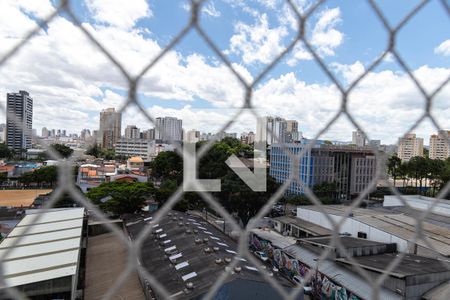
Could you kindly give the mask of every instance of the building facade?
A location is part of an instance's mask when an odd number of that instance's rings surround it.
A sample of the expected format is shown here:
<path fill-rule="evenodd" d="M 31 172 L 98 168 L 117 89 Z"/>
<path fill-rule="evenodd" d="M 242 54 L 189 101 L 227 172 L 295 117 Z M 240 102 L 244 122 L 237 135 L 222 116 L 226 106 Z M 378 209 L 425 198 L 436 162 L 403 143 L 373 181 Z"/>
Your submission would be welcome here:
<path fill-rule="evenodd" d="M 182 127 L 182 120 L 174 117 L 160 117 L 156 119 L 155 130 L 155 139 L 163 142 L 182 141 L 183 136 Z"/>
<path fill-rule="evenodd" d="M 429 157 L 432 159 L 439 159 L 444 160 L 450 157 L 450 146 L 448 140 L 449 142 L 450 136 L 450 131 L 446 130 L 441 130 L 437 133 L 439 134 L 432 135 L 430 136 L 430 140 Z"/>
<path fill-rule="evenodd" d="M 423 138 L 417 138 L 415 133 L 410 133 L 401 138 L 399 138 L 398 149 L 398 157 L 403 161 L 409 161 L 412 157 L 419 156 L 423 156 Z"/>
<path fill-rule="evenodd" d="M 264 117 L 257 117 L 257 124 L 255 140 L 257 142 L 265 142 L 269 145 L 286 142 L 287 126 L 287 122 L 285 119 L 278 117 L 273 117 L 268 116 Z M 294 126 L 291 122 L 291 127 Z"/>
<path fill-rule="evenodd" d="M 375 177 L 376 169 L 376 160 L 374 155 L 369 149 L 330 145 L 318 145 L 308 150 L 305 143 L 290 143 L 288 144 L 276 144 L 272 145 L 270 153 L 270 169 L 269 173 L 277 182 L 284 183 L 290 178 L 291 174 L 295 169 L 298 173 L 298 176 L 302 183 L 309 188 L 313 188 L 314 185 L 326 182 L 336 184 L 336 198 L 340 200 L 349 200 L 363 191 Z M 294 180 L 292 181 L 287 190 L 287 194 L 303 194 L 305 190 L 302 184 Z M 298 161 L 298 165 L 293 166 L 289 153 L 293 156 L 298 156 L 303 151 L 305 151 L 304 155 Z"/>
<path fill-rule="evenodd" d="M 97 138 L 97 142 L 104 148 L 109 149 L 114 149 L 115 145 L 121 136 L 121 123 L 122 115 L 120 112 L 116 112 L 114 108 L 109 108 L 104 110 L 100 114 L 100 124 Z"/>
<path fill-rule="evenodd" d="M 16 154 L 24 154 L 26 150 L 31 148 L 32 144 L 32 129 L 33 107 L 33 100 L 27 91 L 19 91 L 19 93 L 7 93 L 7 123 L 6 142 L 8 147 L 14 150 Z"/>
<path fill-rule="evenodd" d="M 140 139 L 130 139 L 122 138 L 117 141 L 115 152 L 118 155 L 129 157 L 135 156 L 140 157 L 145 161 L 150 161 L 157 156 L 160 152 L 167 151 L 173 151 L 174 147 L 169 144 L 158 143 L 154 140 Z"/>
<path fill-rule="evenodd" d="M 359 147 L 363 147 L 366 145 L 366 141 L 367 141 L 365 137 L 363 132 L 362 131 L 358 129 L 358 130 L 352 132 L 352 144 L 353 144 Z"/>
<path fill-rule="evenodd" d="M 125 138 L 130 139 L 139 139 L 140 137 L 140 129 L 135 125 L 128 125 L 125 129 Z"/>

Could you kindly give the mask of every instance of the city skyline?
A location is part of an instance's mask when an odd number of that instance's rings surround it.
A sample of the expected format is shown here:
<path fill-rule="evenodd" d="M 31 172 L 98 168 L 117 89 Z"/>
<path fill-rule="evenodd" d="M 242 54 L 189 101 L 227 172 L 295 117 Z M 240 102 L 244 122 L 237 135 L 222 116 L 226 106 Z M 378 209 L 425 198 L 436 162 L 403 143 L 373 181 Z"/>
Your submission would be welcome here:
<path fill-rule="evenodd" d="M 66 128 L 70 132 L 78 132 L 85 127 L 94 128 L 99 121 L 97 112 L 110 106 L 120 107 L 126 97 L 127 86 L 117 71 L 64 16 L 58 16 L 30 42 L 32 48 L 42 50 L 38 54 L 30 52 L 26 47 L 1 68 L 0 93 L 26 88 L 35 97 L 36 127 Z M 211 133 L 231 118 L 232 114 L 213 112 L 243 104 L 244 91 L 222 62 L 197 37 L 189 36 L 144 77 L 138 93 L 139 100 L 153 117 L 162 115 L 180 118 L 191 128 L 203 128 Z M 281 1 L 254 1 L 244 4 L 233 1 L 209 1 L 202 11 L 202 20 L 209 33 L 219 33 L 215 41 L 239 73 L 247 80 L 255 78 L 262 69 L 288 42 L 294 35 L 292 16 Z M 74 9 L 88 28 L 126 67 L 131 73 L 135 73 L 162 49 L 189 18 L 185 2 L 175 6 L 160 2 L 149 4 L 144 1 L 136 0 L 136 8 L 105 5 L 100 1 L 76 2 Z M 281 115 L 288 119 L 296 119 L 304 125 L 301 132 L 312 138 L 339 108 L 340 95 L 325 74 L 318 67 L 304 48 L 299 46 L 286 56 L 255 88 L 253 93 L 255 106 L 261 111 L 261 115 Z M 312 44 L 327 66 L 345 87 L 381 54 L 386 45 L 387 35 L 367 3 L 358 4 L 359 13 L 355 14 L 353 5 L 330 0 L 315 12 L 308 23 Z M 391 55 L 387 55 L 383 63 L 372 71 L 350 95 L 349 109 L 363 128 L 376 139 L 392 144 L 408 130 L 423 111 L 425 101 L 406 74 Z M 430 92 L 448 77 L 449 41 L 444 29 L 448 21 L 437 3 L 432 2 L 424 8 L 414 20 L 403 28 L 399 37 L 398 49 L 426 91 Z M 32 9 L 26 10 L 21 2 L 7 1 L 1 3 L 0 37 L 4 46 L 0 54 L 10 48 L 36 20 L 53 10 L 51 2 L 44 1 Z M 433 108 L 433 114 L 442 128 L 450 128 L 449 107 L 450 88 L 446 87 L 437 94 Z M 391 23 L 396 24 L 413 6 L 400 1 L 395 3 L 383 2 L 379 4 Z M 344 140 L 353 127 L 349 122 L 340 120 L 321 138 Z M 123 113 L 124 124 L 150 124 L 136 109 L 128 108 Z M 169 10 L 177 18 L 170 26 L 156 16 Z M 436 130 L 426 121 L 414 131 L 420 136 Z M 241 132 L 252 130 L 244 122 L 227 131 Z M 23 81 L 22 71 L 34 74 L 33 78 Z M 426 30 L 433 30 L 433 35 L 417 34 Z M 255 32 L 260 32 L 268 38 L 255 38 Z M 372 39 L 366 39 L 365 30 L 371 31 Z M 304 10 L 309 5 L 307 0 L 299 9 Z M 37 60 L 44 62 L 40 64 L 29 63 Z M 81 53 L 72 49 L 84 49 Z M 16 16 L 14 23 L 9 17 Z"/>

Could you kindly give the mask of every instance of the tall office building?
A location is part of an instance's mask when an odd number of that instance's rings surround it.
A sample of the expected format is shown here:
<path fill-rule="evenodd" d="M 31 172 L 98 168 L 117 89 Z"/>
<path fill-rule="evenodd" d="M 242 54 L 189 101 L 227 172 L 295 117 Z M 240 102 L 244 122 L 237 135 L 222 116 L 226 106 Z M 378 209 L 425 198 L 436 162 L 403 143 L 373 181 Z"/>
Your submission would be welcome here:
<path fill-rule="evenodd" d="M 174 117 L 166 117 L 162 118 L 156 118 L 155 130 L 155 139 L 160 140 L 164 142 L 178 141 L 182 141 L 183 136 L 182 125 L 182 120 Z"/>
<path fill-rule="evenodd" d="M 286 120 L 287 128 L 286 126 L 286 131 L 289 132 L 298 132 L 298 122 L 295 120 Z"/>
<path fill-rule="evenodd" d="M 41 137 L 44 138 L 48 138 L 50 133 L 49 134 L 49 130 L 45 127 L 42 128 Z"/>
<path fill-rule="evenodd" d="M 417 139 L 416 134 L 410 133 L 412 134 L 408 134 L 401 138 L 399 138 L 398 149 L 398 157 L 403 161 L 409 161 L 412 157 L 419 156 L 423 156 L 423 138 L 418 138 Z"/>
<path fill-rule="evenodd" d="M 358 129 L 357 130 L 352 132 L 352 144 L 353 144 L 359 147 L 364 147 L 367 143 L 367 141 L 362 131 Z"/>
<path fill-rule="evenodd" d="M 16 154 L 25 153 L 25 150 L 31 148 L 32 134 L 33 101 L 28 92 L 24 91 L 19 91 L 19 93 L 7 93 L 7 129 L 6 140 L 8 147 L 14 150 Z"/>
<path fill-rule="evenodd" d="M 140 137 L 140 129 L 135 125 L 128 125 L 125 129 L 125 138 L 128 139 L 139 139 Z"/>
<path fill-rule="evenodd" d="M 432 159 L 439 159 L 444 160 L 450 157 L 450 146 L 448 142 L 450 138 L 450 131 L 446 130 L 440 130 L 439 129 L 438 134 L 432 135 L 430 136 L 430 140 L 429 157 Z"/>
<path fill-rule="evenodd" d="M 265 117 L 259 117 L 257 120 L 257 124 L 255 140 L 256 142 L 260 142 L 265 141 L 269 145 L 276 143 L 284 143 L 286 140 L 287 127 L 287 123 L 285 119 L 278 117 L 273 117 L 267 116 Z"/>
<path fill-rule="evenodd" d="M 100 112 L 100 124 L 97 139 L 98 143 L 105 149 L 114 149 L 115 145 L 121 136 L 121 121 L 122 115 L 120 112 L 116 112 L 114 108 L 108 108 Z"/>

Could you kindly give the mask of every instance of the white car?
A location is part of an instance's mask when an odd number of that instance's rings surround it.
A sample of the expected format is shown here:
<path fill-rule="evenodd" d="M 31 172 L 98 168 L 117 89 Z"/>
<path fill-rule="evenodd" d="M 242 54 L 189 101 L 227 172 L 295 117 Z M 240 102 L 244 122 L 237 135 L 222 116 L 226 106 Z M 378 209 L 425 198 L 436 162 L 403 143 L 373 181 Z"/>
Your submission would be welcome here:
<path fill-rule="evenodd" d="M 255 254 L 255 255 L 264 262 L 268 261 L 269 258 L 268 257 L 265 252 L 261 251 L 257 251 L 253 253 Z"/>

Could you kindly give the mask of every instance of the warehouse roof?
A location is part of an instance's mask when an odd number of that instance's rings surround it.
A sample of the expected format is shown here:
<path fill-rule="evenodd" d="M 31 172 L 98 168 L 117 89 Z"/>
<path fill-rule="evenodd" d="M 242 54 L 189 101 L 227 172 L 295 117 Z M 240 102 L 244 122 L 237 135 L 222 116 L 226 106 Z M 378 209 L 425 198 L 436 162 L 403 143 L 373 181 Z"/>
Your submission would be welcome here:
<path fill-rule="evenodd" d="M 320 255 L 301 245 L 293 245 L 282 249 L 287 253 L 296 258 L 313 269 L 317 268 L 318 271 L 330 278 L 336 283 L 343 286 L 363 299 L 370 298 L 373 292 L 371 283 L 366 281 L 362 276 L 330 260 L 326 260 L 318 262 Z M 402 296 L 394 293 L 384 287 L 380 287 L 379 292 L 379 298 L 386 300 L 403 299 Z"/>
<path fill-rule="evenodd" d="M 139 264 L 146 268 L 150 274 L 156 274 L 158 279 L 171 295 L 176 295 L 178 299 L 190 299 L 198 297 L 206 293 L 223 273 L 227 265 L 226 259 L 238 259 L 241 269 L 239 273 L 232 271 L 226 282 L 238 280 L 257 282 L 264 282 L 256 267 L 245 259 L 237 256 L 237 245 L 233 240 L 199 217 L 178 212 L 172 211 L 157 224 L 152 225 L 153 235 L 149 235 L 142 245 Z M 152 217 L 125 220 L 126 229 L 133 240 L 137 237 L 142 229 L 151 222 Z M 278 275 L 273 275 L 281 284 L 290 285 L 287 281 Z M 195 287 L 191 290 L 186 290 L 186 285 L 190 281 Z M 269 289 L 269 285 L 265 283 L 262 287 L 258 285 L 258 289 Z M 216 259 L 221 259 L 221 263 L 216 263 Z M 172 251 L 170 255 L 165 254 Z"/>
<path fill-rule="evenodd" d="M 402 260 L 394 269 L 390 271 L 389 275 L 401 278 L 414 275 L 431 274 L 436 273 L 449 272 L 449 271 L 444 262 L 431 258 L 410 254 L 405 254 L 402 259 Z M 362 268 L 381 273 L 385 273 L 387 268 L 393 260 L 401 254 L 394 253 L 385 253 L 383 254 L 367 256 L 353 257 L 353 260 Z M 354 265 L 346 258 L 335 259 L 337 261 L 351 265 Z"/>
<path fill-rule="evenodd" d="M 384 215 L 379 215 L 365 216 L 355 217 L 354 219 L 400 238 L 411 241 L 413 240 L 416 234 L 416 219 L 402 214 L 394 214 Z M 422 225 L 423 235 L 427 237 L 429 243 L 433 246 L 436 251 L 445 256 L 450 256 L 450 229 L 438 226 L 423 221 Z M 416 243 L 422 247 L 429 248 L 427 244 L 421 240 L 417 240 Z"/>
<path fill-rule="evenodd" d="M 290 216 L 280 216 L 272 219 L 287 224 L 291 224 L 309 233 L 309 234 L 317 236 L 330 235 L 332 234 L 332 231 L 326 228 L 296 217 Z"/>
<path fill-rule="evenodd" d="M 11 287 L 63 277 L 75 275 L 77 269 L 83 224 L 84 208 L 69 209 L 38 210 L 32 214 L 27 214 L 0 244 L 0 259 L 2 263 L 5 281 L 7 286 Z"/>
<path fill-rule="evenodd" d="M 342 216 L 347 215 L 346 212 L 350 207 L 349 206 L 341 205 L 322 205 L 321 208 L 325 213 L 338 216 Z M 351 213 L 356 217 L 357 216 L 361 216 L 382 215 L 387 213 L 380 212 L 375 210 L 364 208 L 353 208 Z M 312 205 L 308 205 L 306 206 L 302 206 L 298 208 L 321 212 L 321 211 L 318 206 Z"/>

